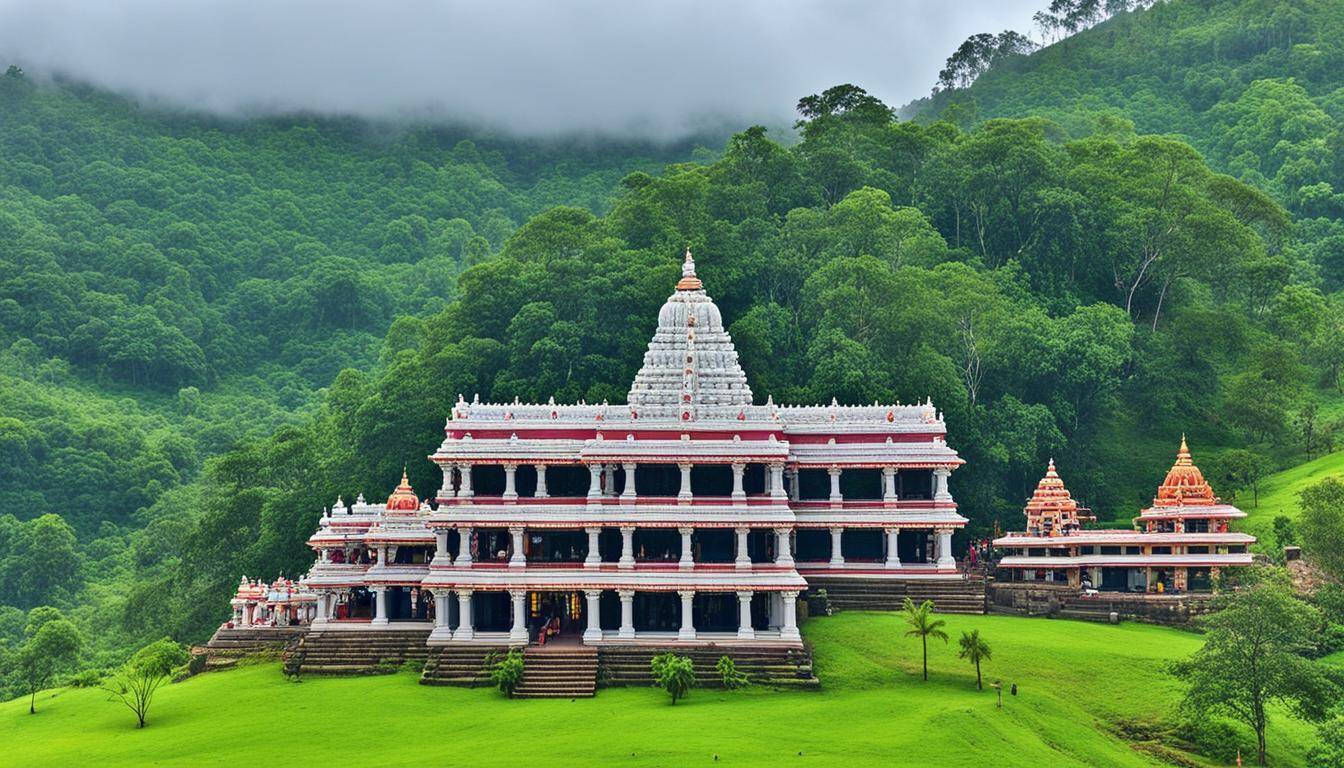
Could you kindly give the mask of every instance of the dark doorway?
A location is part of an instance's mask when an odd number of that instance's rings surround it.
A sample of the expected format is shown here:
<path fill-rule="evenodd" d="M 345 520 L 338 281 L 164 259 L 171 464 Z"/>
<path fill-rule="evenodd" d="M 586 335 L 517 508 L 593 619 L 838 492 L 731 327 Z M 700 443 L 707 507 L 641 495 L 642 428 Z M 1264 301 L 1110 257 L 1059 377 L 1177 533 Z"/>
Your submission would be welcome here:
<path fill-rule="evenodd" d="M 692 549 L 696 563 L 729 563 L 735 561 L 735 532 L 731 529 L 696 529 L 692 538 Z"/>
<path fill-rule="evenodd" d="M 544 644 L 563 636 L 579 635 L 585 627 L 584 614 L 584 597 L 581 591 L 534 591 L 528 593 L 527 617 L 529 636 L 529 641 Z"/>
<path fill-rule="evenodd" d="M 870 528 L 846 528 L 842 535 L 842 551 L 846 560 L 850 560 L 858 562 L 876 562 L 884 560 L 884 535 L 882 529 Z"/>
<path fill-rule="evenodd" d="M 638 464 L 635 473 L 637 494 L 641 496 L 676 496 L 680 491 L 681 476 L 679 467 L 674 464 Z"/>
<path fill-rule="evenodd" d="M 702 592 L 695 595 L 693 602 L 694 626 L 698 632 L 734 632 L 738 631 L 739 613 L 739 600 L 735 592 Z"/>
<path fill-rule="evenodd" d="M 861 468 L 847 468 L 842 471 L 840 482 L 840 487 L 842 495 L 845 500 L 880 500 L 882 496 L 882 479 L 881 470 Z"/>
<path fill-rule="evenodd" d="M 705 464 L 703 465 L 694 465 L 691 470 L 691 489 L 693 494 L 697 496 L 729 496 L 732 491 L 732 471 L 731 466 L 723 464 Z"/>
<path fill-rule="evenodd" d="M 372 618 L 373 610 L 372 602 L 373 598 L 372 594 L 366 587 L 351 587 L 344 595 L 344 600 L 338 600 L 336 611 L 336 619 L 348 619 L 367 620 Z"/>
<path fill-rule="evenodd" d="M 1128 569 L 1119 567 L 1103 567 L 1101 575 L 1101 583 L 1098 588 L 1103 591 L 1119 591 L 1123 592 L 1128 590 Z"/>
<path fill-rule="evenodd" d="M 590 474 L 588 467 L 584 465 L 558 465 L 548 467 L 546 471 L 546 480 L 549 497 L 566 498 L 586 497 L 589 488 Z"/>
<path fill-rule="evenodd" d="M 477 465 L 471 468 L 472 476 L 472 485 L 474 496 L 502 496 L 505 486 L 505 473 L 503 467 L 498 465 Z"/>
<path fill-rule="evenodd" d="M 427 621 L 431 619 L 431 606 L 432 600 L 428 592 L 417 587 L 399 586 L 388 587 L 385 593 L 387 601 L 386 615 L 389 621 Z"/>
<path fill-rule="evenodd" d="M 637 631 L 677 631 L 680 625 L 680 598 L 676 592 L 636 592 L 634 597 L 633 612 L 634 626 Z"/>
<path fill-rule="evenodd" d="M 677 562 L 680 558 L 681 538 L 678 530 L 663 528 L 637 528 L 633 535 L 634 556 L 637 562 Z"/>
<path fill-rule="evenodd" d="M 828 471 L 824 469 L 800 469 L 798 473 L 799 495 L 799 500 L 825 500 L 829 498 L 830 490 L 830 481 Z"/>
<path fill-rule="evenodd" d="M 744 491 L 748 496 L 766 494 L 766 486 L 768 474 L 768 467 L 764 464 L 747 464 L 744 473 Z"/>
<path fill-rule="evenodd" d="M 768 563 L 774 561 L 777 539 L 773 529 L 752 528 L 748 535 L 748 552 L 753 563 Z"/>
<path fill-rule="evenodd" d="M 898 489 L 899 498 L 903 500 L 931 500 L 933 496 L 933 478 L 931 470 L 902 470 L 897 473 Z"/>
<path fill-rule="evenodd" d="M 828 561 L 831 556 L 831 538 L 829 530 L 816 528 L 796 528 L 795 559 L 801 562 L 821 562 Z"/>
<path fill-rule="evenodd" d="M 473 627 L 475 631 L 490 632 L 505 632 L 510 630 L 512 625 L 512 613 L 511 598 L 509 592 L 489 591 L 476 591 L 473 596 Z"/>
<path fill-rule="evenodd" d="M 525 540 L 527 544 L 527 563 L 582 563 L 587 553 L 587 537 L 585 532 L 568 530 L 528 530 Z"/>
<path fill-rule="evenodd" d="M 898 536 L 898 552 L 900 560 L 904 563 L 926 563 L 929 550 L 929 529 L 902 529 Z"/>

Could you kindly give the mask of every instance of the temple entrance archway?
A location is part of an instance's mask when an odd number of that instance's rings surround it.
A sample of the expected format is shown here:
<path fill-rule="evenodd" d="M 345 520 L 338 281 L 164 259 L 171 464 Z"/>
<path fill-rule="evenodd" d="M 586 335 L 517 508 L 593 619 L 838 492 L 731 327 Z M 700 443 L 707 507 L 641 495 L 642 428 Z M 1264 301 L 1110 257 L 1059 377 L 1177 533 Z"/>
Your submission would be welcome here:
<path fill-rule="evenodd" d="M 543 645 L 566 640 L 576 642 L 586 627 L 584 612 L 585 599 L 583 591 L 530 591 L 527 595 L 527 623 L 530 643 Z"/>

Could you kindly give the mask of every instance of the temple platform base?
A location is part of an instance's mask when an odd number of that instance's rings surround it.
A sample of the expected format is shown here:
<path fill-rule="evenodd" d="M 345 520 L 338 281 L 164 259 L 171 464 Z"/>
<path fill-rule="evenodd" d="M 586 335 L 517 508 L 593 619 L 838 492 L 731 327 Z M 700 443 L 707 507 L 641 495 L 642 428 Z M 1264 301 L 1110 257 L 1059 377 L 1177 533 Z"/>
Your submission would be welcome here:
<path fill-rule="evenodd" d="M 739 643 L 728 645 L 605 645 L 598 647 L 598 681 L 603 686 L 650 685 L 654 682 L 650 665 L 653 657 L 665 652 L 691 657 L 698 683 L 702 687 L 721 687 L 721 677 L 714 667 L 724 655 L 732 658 L 739 672 L 744 673 L 753 684 L 805 689 L 820 687 L 813 670 L 811 653 L 804 647 Z"/>
<path fill-rule="evenodd" d="M 1147 593 L 1103 592 L 1085 595 L 1076 588 L 1063 585 L 994 582 L 988 592 L 991 610 L 1000 613 L 1106 622 L 1110 622 L 1114 613 L 1116 620 L 1129 620 L 1173 626 L 1187 626 L 1200 616 L 1210 611 L 1214 597 L 1211 593 L 1158 594 Z"/>
<path fill-rule="evenodd" d="M 888 577 L 859 574 L 833 574 L 803 573 L 809 585 L 805 596 L 815 597 L 820 589 L 826 590 L 827 602 L 833 610 L 869 610 L 892 611 L 901 610 L 906 596 L 916 603 L 928 600 L 933 601 L 936 612 L 962 614 L 984 614 L 986 610 L 986 587 L 984 579 L 953 572 L 939 577 L 914 578 Z"/>
<path fill-rule="evenodd" d="M 336 625 L 311 629 L 286 661 L 287 668 L 302 675 L 357 675 L 390 673 L 409 663 L 423 666 L 428 654 L 426 643 L 431 628 L 427 625 L 420 627 L 414 625 L 387 627 L 376 629 L 354 625 Z"/>
<path fill-rule="evenodd" d="M 260 654 L 271 653 L 283 655 L 295 649 L 310 629 L 306 626 L 271 627 L 267 626 L 243 627 L 220 626 L 205 646 L 193 650 L 194 654 L 204 654 L 206 658 L 204 672 L 234 667 L 240 660 Z"/>

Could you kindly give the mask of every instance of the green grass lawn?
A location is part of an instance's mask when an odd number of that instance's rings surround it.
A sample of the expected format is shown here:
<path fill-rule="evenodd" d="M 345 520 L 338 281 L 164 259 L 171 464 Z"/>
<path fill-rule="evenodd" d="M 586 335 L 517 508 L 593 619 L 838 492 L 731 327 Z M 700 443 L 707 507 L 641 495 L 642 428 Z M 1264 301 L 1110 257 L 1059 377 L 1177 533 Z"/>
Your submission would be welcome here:
<path fill-rule="evenodd" d="M 1305 488 L 1329 476 L 1344 478 L 1344 451 L 1338 451 L 1274 474 L 1262 481 L 1259 496 L 1259 506 L 1253 506 L 1253 495 L 1248 489 L 1237 494 L 1234 502 L 1249 515 L 1239 524 L 1240 528 L 1261 538 L 1272 537 L 1272 522 L 1277 515 L 1284 515 L 1296 519 L 1299 514 L 1299 493 Z"/>
<path fill-rule="evenodd" d="M 56 690 L 40 695 L 38 715 L 26 715 L 27 701 L 0 703 L 0 762 L 15 765 L 357 765 L 361 767 L 402 765 L 706 765 L 1140 766 L 1165 764 L 1111 734 L 1116 719 L 1162 717 L 1180 696 L 1177 684 L 1162 671 L 1166 661 L 1188 655 L 1200 645 L 1198 636 L 1172 629 L 1137 624 L 1107 625 L 1001 616 L 947 616 L 952 643 L 931 645 L 931 681 L 918 679 L 919 641 L 902 637 L 899 615 L 853 612 L 806 622 L 824 689 L 820 692 L 751 690 L 732 693 L 699 689 L 674 707 L 655 689 L 605 689 L 594 699 L 571 701 L 508 701 L 492 690 L 421 687 L 413 674 L 287 682 L 274 663 L 203 675 L 163 689 L 143 732 L 135 729 L 131 713 L 95 690 Z M 955 657 L 955 639 L 962 629 L 979 628 L 995 652 L 985 677 L 1019 684 L 1019 697 L 1004 696 L 1004 709 L 995 709 L 993 691 L 976 692 L 972 667 Z M 1279 716 L 1269 734 L 1275 765 L 1301 767 L 1311 728 Z"/>

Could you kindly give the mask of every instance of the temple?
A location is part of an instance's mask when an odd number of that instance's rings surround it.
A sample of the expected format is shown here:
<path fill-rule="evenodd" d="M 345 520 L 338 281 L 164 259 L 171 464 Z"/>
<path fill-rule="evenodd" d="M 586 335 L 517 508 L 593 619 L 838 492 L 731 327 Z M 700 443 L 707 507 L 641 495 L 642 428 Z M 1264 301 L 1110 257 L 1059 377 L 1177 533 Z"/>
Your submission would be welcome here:
<path fill-rule="evenodd" d="M 1246 516 L 1239 508 L 1220 502 L 1192 459 L 1183 436 L 1176 460 L 1159 488 L 1151 506 L 1135 517 L 1133 530 L 1084 530 L 1081 523 L 1086 520 L 1057 473 L 1052 460 L 1026 507 L 1027 532 L 1009 534 L 992 542 L 1007 553 L 998 563 L 1002 579 L 1015 582 L 1057 582 L 1085 590 L 1149 593 L 1210 592 L 1221 568 L 1251 565 L 1248 547 L 1256 541 L 1250 534 L 1229 531 L 1229 521 Z"/>
<path fill-rule="evenodd" d="M 269 584 L 259 580 L 250 580 L 244 575 L 230 604 L 231 617 L 226 624 L 226 628 L 275 627 L 306 626 L 315 618 L 316 598 L 310 591 L 301 585 L 282 577 Z"/>
<path fill-rule="evenodd" d="M 572 643 L 588 646 L 738 644 L 799 647 L 798 599 L 810 583 L 877 582 L 901 593 L 909 582 L 963 581 L 952 553 L 952 533 L 965 524 L 949 490 L 949 475 L 963 462 L 947 444 L 944 420 L 932 404 L 785 406 L 755 401 L 717 307 L 706 293 L 687 250 L 680 280 L 659 313 L 658 325 L 624 404 L 487 403 L 459 398 L 446 423 L 444 440 L 429 458 L 442 472 L 442 483 L 430 499 L 420 499 L 405 478 L 382 503 L 336 501 L 308 542 L 318 559 L 301 583 L 314 602 L 313 632 L 354 624 L 366 629 L 428 627 L 430 646 Z"/>

